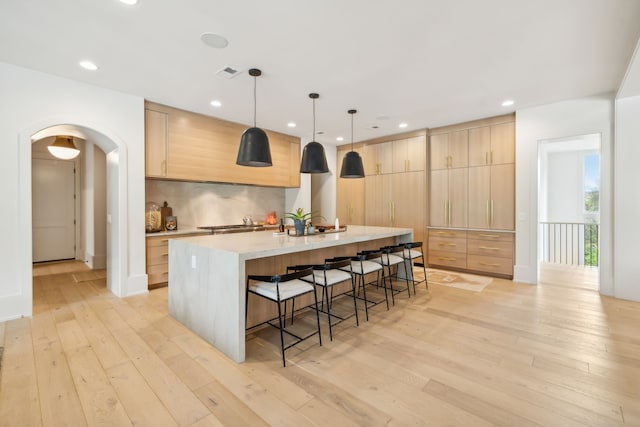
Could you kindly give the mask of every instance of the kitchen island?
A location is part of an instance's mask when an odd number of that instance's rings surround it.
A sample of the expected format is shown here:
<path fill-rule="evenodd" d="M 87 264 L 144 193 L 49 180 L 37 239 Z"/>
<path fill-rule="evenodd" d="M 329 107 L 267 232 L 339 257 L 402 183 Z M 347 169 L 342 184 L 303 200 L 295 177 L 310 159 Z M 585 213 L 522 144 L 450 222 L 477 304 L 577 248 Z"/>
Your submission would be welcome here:
<path fill-rule="evenodd" d="M 358 226 L 350 225 L 346 231 L 333 233 L 320 233 L 309 236 L 289 236 L 266 231 L 228 235 L 211 235 L 190 237 L 169 241 L 169 314 L 235 361 L 242 362 L 245 357 L 245 287 L 247 274 L 273 275 L 286 272 L 286 267 L 290 265 L 321 263 L 327 258 L 338 256 L 353 256 L 360 250 L 376 249 L 382 246 L 412 241 L 413 229 L 382 227 Z M 250 299 L 248 325 L 256 324 L 273 316 L 273 306 Z"/>

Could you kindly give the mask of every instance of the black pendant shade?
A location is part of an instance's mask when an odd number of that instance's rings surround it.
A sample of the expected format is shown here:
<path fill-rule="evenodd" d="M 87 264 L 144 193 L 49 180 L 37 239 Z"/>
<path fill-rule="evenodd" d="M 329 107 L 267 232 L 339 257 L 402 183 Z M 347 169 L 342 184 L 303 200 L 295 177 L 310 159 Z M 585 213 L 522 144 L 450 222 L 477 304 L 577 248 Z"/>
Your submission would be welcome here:
<path fill-rule="evenodd" d="M 353 116 L 358 110 L 349 110 L 348 112 L 351 116 L 351 140 L 352 150 L 346 153 L 344 157 L 340 174 L 340 178 L 364 178 L 365 176 L 362 158 L 361 158 L 359 154 L 353 150 Z"/>
<path fill-rule="evenodd" d="M 236 163 L 239 165 L 257 167 L 263 167 L 272 166 L 272 161 L 269 143 L 267 135 L 262 129 L 256 127 L 252 127 L 244 131 L 242 135 Z"/>
<path fill-rule="evenodd" d="M 268 136 L 264 131 L 256 126 L 256 77 L 261 75 L 260 69 L 250 69 L 249 74 L 254 77 L 254 126 L 248 129 L 242 134 L 236 164 L 244 166 L 259 167 L 263 167 L 272 166 L 272 161 L 269 144 Z"/>
<path fill-rule="evenodd" d="M 313 141 L 308 143 L 304 148 L 300 168 L 300 173 L 325 173 L 329 172 L 324 148 L 321 143 L 315 142 L 315 99 L 319 98 L 318 93 L 312 93 L 308 95 L 313 101 Z"/>

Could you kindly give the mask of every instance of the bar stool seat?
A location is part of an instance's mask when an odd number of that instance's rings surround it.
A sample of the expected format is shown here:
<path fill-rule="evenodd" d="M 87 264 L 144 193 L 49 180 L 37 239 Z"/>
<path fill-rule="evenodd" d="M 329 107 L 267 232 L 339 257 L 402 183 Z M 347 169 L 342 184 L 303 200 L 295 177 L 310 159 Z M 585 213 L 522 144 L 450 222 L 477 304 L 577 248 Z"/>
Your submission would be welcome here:
<path fill-rule="evenodd" d="M 390 246 L 386 246 L 380 249 L 381 253 L 380 258 L 372 259 L 372 261 L 379 263 L 383 266 L 383 281 L 385 281 L 385 288 L 386 286 L 386 280 L 389 280 L 389 284 L 388 288 L 390 289 L 392 298 L 392 304 L 395 305 L 395 294 L 402 292 L 402 290 L 394 287 L 392 277 L 397 275 L 399 267 L 402 264 L 405 269 L 405 279 L 407 292 L 409 297 L 411 296 L 410 292 L 408 275 L 410 272 L 406 270 L 407 265 L 404 257 L 403 256 L 404 247 L 403 243 L 398 245 Z M 392 272 L 392 267 L 396 266 L 396 271 L 394 275 Z M 384 267 L 386 267 L 386 275 L 384 271 Z"/>
<path fill-rule="evenodd" d="M 362 251 L 354 257 L 344 257 L 341 259 L 351 259 L 351 270 L 353 275 L 356 276 L 354 294 L 356 298 L 362 300 L 364 303 L 366 320 L 368 321 L 368 308 L 385 301 L 387 306 L 387 310 L 389 310 L 388 294 L 385 281 L 382 282 L 384 289 L 385 296 L 384 300 L 372 300 L 367 297 L 366 286 L 374 284 L 379 288 L 380 280 L 380 274 L 384 274 L 382 262 L 377 262 L 375 260 L 382 261 L 382 253 L 379 251 Z M 377 273 L 376 280 L 372 282 L 365 282 L 365 276 L 373 273 Z M 362 289 L 363 297 L 359 296 L 359 289 Z"/>
<path fill-rule="evenodd" d="M 320 347 L 322 344 L 317 298 L 314 286 L 306 281 L 302 280 L 303 277 L 313 276 L 313 269 L 309 267 L 305 269 L 301 269 L 292 273 L 268 276 L 260 275 L 248 275 L 246 286 L 245 307 L 245 324 L 248 317 L 248 302 L 250 293 L 277 303 L 278 317 L 277 325 L 274 318 L 248 328 L 248 330 L 266 323 L 280 330 L 280 343 L 282 355 L 283 366 L 286 367 L 285 350 L 297 344 L 318 333 Z M 286 308 L 286 302 L 309 293 L 313 293 L 314 297 L 317 328 L 316 331 L 302 335 L 290 330 L 285 328 L 286 314 L 283 317 L 281 304 L 284 303 Z M 293 342 L 285 346 L 284 337 L 285 332 L 289 336 L 293 337 Z"/>
<path fill-rule="evenodd" d="M 322 293 L 320 311 L 327 314 L 330 337 L 332 341 L 332 331 L 333 323 L 332 319 L 338 319 L 338 323 L 354 315 L 356 319 L 356 327 L 359 323 L 357 305 L 355 294 L 355 281 L 351 272 L 351 261 L 348 259 L 327 259 L 324 264 L 309 266 L 302 266 L 288 267 L 288 269 L 298 270 L 309 267 L 313 268 L 313 273 L 300 279 L 306 280 L 318 286 L 322 287 Z M 354 313 L 347 315 L 340 315 L 332 311 L 334 298 L 347 293 L 343 292 L 334 296 L 333 290 L 336 284 L 351 282 L 351 291 L 354 292 L 353 299 Z M 326 303 L 326 312 L 325 309 L 325 301 Z"/>

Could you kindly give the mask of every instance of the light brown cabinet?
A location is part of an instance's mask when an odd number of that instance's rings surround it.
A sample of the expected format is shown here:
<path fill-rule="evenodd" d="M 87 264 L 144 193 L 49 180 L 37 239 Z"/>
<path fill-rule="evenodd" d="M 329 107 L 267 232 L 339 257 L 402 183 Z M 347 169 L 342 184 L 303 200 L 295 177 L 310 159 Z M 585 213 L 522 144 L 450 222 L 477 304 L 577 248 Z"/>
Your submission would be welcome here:
<path fill-rule="evenodd" d="M 468 130 L 464 130 L 452 131 L 447 133 L 435 134 L 430 136 L 430 162 L 431 170 L 435 170 L 468 167 Z"/>
<path fill-rule="evenodd" d="M 507 233 L 515 228 L 515 123 L 513 114 L 434 129 L 430 139 L 430 207 L 429 260 L 430 265 L 446 267 L 509 277 L 513 276 L 513 233 Z M 445 233 L 458 233 L 455 239 Z M 484 244 L 497 240 L 499 244 L 493 245 Z M 460 239 L 465 240 L 465 251 Z M 445 228 L 459 229 L 449 231 Z"/>
<path fill-rule="evenodd" d="M 424 172 L 418 171 L 402 173 L 366 176 L 365 181 L 365 225 L 412 228 L 414 232 L 414 241 L 424 242 L 425 219 L 425 195 Z"/>
<path fill-rule="evenodd" d="M 236 158 L 241 136 L 247 126 L 157 104 L 146 103 L 147 112 L 152 111 L 166 114 L 166 165 L 164 174 L 151 174 L 147 170 L 147 177 L 154 178 L 160 177 L 170 179 L 193 181 L 220 182 L 282 187 L 299 187 L 300 183 L 299 167 L 300 155 L 300 138 L 266 130 L 270 144 L 273 166 L 261 168 L 252 168 L 236 165 Z M 150 160 L 155 155 L 151 153 L 153 141 L 147 140 L 147 156 Z M 148 125 L 148 131 L 160 130 L 160 125 Z M 147 116 L 158 121 L 158 115 L 147 113 Z"/>
<path fill-rule="evenodd" d="M 509 230 L 514 230 L 515 202 L 514 196 L 515 188 L 515 166 L 511 164 L 503 164 L 501 165 L 474 167 L 469 168 L 469 210 L 468 223 L 470 228 Z"/>
<path fill-rule="evenodd" d="M 200 232 L 188 233 L 177 236 L 146 236 L 146 268 L 148 279 L 148 288 L 151 289 L 167 285 L 168 279 L 168 244 L 169 238 L 179 238 L 207 234 Z"/>
<path fill-rule="evenodd" d="M 469 166 L 483 166 L 515 163 L 515 122 L 508 122 L 489 126 L 485 126 L 469 129 Z"/>
<path fill-rule="evenodd" d="M 364 146 L 363 153 L 363 160 L 365 171 L 365 176 L 383 174 L 388 174 L 392 172 L 392 157 L 393 149 L 392 142 L 383 142 L 385 143 L 369 144 Z"/>
<path fill-rule="evenodd" d="M 364 191 L 365 185 L 364 179 L 341 178 L 337 176 L 336 181 L 336 215 L 340 220 L 341 224 L 365 225 L 364 203 L 365 197 Z M 351 146 L 344 146 L 337 149 L 337 171 L 341 170 L 342 164 L 345 154 L 351 150 Z M 360 152 L 357 148 L 353 151 Z"/>
<path fill-rule="evenodd" d="M 430 211 L 430 225 L 438 227 L 467 227 L 467 221 L 468 173 L 467 168 L 456 168 L 431 171 L 430 178 L 430 182 L 431 194 L 429 207 Z"/>
<path fill-rule="evenodd" d="M 421 135 L 404 139 L 396 140 L 392 142 L 392 172 L 394 173 L 420 171 L 425 170 L 426 156 L 426 136 Z"/>
<path fill-rule="evenodd" d="M 145 109 L 145 172 L 147 177 L 167 177 L 167 140 L 168 116 L 166 113 L 149 109 Z"/>

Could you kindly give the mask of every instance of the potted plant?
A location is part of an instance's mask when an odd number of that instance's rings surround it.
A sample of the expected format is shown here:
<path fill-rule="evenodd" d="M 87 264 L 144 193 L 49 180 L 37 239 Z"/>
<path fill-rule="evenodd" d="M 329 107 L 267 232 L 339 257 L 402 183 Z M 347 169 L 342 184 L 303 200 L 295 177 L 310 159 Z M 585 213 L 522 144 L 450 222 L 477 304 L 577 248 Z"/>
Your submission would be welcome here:
<path fill-rule="evenodd" d="M 310 220 L 313 217 L 317 217 L 311 212 L 304 213 L 303 208 L 297 208 L 295 212 L 290 212 L 285 214 L 285 218 L 292 219 L 294 223 L 294 227 L 296 231 L 296 235 L 303 235 L 306 221 Z"/>

